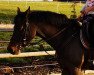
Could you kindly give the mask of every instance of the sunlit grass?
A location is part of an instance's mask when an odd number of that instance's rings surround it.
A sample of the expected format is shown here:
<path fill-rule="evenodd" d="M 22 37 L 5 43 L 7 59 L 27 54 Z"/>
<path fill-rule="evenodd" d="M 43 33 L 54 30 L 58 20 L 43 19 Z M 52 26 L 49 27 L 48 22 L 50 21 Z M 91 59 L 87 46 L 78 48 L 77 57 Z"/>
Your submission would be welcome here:
<path fill-rule="evenodd" d="M 12 2 L 6 2 L 8 1 L 3 2 L 5 1 L 0 1 L 0 22 L 3 23 L 1 22 L 6 23 L 13 23 L 13 19 L 16 14 L 17 7 L 21 7 L 19 8 L 23 11 L 25 11 L 30 5 L 32 11 L 33 10 L 38 10 L 51 11 L 59 13 L 65 14 L 69 17 L 72 13 L 70 12 L 74 9 L 70 6 L 74 3 L 68 2 L 14 2 L 16 1 Z M 80 10 L 83 5 L 82 3 L 77 3 L 76 6 L 76 10 L 77 16 L 79 14 Z"/>

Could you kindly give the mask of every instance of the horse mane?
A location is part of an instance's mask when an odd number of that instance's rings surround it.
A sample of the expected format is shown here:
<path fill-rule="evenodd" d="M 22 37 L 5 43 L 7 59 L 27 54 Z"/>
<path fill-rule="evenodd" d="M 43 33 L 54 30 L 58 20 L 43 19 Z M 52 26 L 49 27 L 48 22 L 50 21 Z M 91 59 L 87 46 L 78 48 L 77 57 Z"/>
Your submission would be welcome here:
<path fill-rule="evenodd" d="M 58 28 L 63 28 L 67 25 L 69 25 L 69 21 L 70 22 L 68 18 L 65 14 L 61 14 L 49 11 L 31 11 L 29 15 L 29 19 L 31 23 L 32 22 L 37 24 L 41 23 L 40 24 L 42 23 L 48 25 L 53 25 L 57 27 Z"/>
<path fill-rule="evenodd" d="M 62 29 L 67 26 L 72 25 L 76 26 L 74 25 L 78 26 L 76 25 L 80 26 L 77 20 L 75 19 L 69 19 L 65 14 L 61 14 L 49 11 L 35 10 L 33 10 L 31 11 L 27 14 L 26 12 L 20 12 L 20 14 L 16 15 L 15 19 L 14 22 L 14 23 L 18 23 L 16 22 L 15 21 L 19 20 L 18 19 L 18 18 L 25 19 L 26 18 L 27 19 L 28 17 L 29 22 L 30 22 L 37 25 L 50 25 L 51 27 L 51 25 L 56 27 L 57 28 L 61 30 Z M 20 20 L 19 22 L 21 22 Z M 26 16 L 26 17 L 25 18 L 25 16 Z"/>

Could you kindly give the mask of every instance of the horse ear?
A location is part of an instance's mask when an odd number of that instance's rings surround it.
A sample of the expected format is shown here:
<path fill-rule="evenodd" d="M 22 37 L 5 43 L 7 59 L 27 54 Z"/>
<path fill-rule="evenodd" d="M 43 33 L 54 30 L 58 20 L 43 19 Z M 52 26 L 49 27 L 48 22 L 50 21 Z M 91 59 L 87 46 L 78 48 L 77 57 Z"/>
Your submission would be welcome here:
<path fill-rule="evenodd" d="M 25 11 L 28 15 L 30 12 L 30 5 L 27 10 Z"/>
<path fill-rule="evenodd" d="M 21 12 L 19 7 L 17 7 L 17 14 L 19 14 Z"/>

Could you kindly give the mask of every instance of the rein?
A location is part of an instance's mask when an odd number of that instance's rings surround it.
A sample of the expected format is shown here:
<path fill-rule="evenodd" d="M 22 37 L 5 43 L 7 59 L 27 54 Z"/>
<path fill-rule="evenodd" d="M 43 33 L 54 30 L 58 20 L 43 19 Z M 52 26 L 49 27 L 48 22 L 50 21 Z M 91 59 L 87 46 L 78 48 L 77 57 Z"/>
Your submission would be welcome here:
<path fill-rule="evenodd" d="M 69 27 L 67 27 L 63 29 L 58 32 L 51 37 L 46 40 L 45 38 L 45 40 L 48 41 L 54 38 L 60 34 L 68 28 Z M 34 45 L 38 44 L 43 41 L 45 41 L 42 39 L 37 42 L 33 43 L 29 43 L 30 45 Z"/>
<path fill-rule="evenodd" d="M 70 26 L 66 27 L 55 34 L 51 37 L 46 40 L 47 41 L 48 41 L 56 37 L 68 28 Z"/>

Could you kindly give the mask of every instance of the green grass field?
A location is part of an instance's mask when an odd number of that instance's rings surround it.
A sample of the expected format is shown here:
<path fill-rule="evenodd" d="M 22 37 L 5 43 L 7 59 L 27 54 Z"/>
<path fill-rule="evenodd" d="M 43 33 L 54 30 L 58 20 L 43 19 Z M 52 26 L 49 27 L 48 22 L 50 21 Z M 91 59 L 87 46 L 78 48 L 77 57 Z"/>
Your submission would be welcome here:
<path fill-rule="evenodd" d="M 59 13 L 66 14 L 68 17 L 73 14 L 72 13 L 71 11 L 74 9 L 70 6 L 74 3 L 68 2 L 14 2 L 0 1 L 0 23 L 13 23 L 13 19 L 16 14 L 17 7 L 20 7 L 22 11 L 25 11 L 28 7 L 29 5 L 31 7 L 31 11 L 34 10 L 38 10 L 51 11 Z M 81 7 L 85 4 L 79 3 L 77 3 L 76 6 L 76 10 L 77 16 L 79 14 Z"/>

